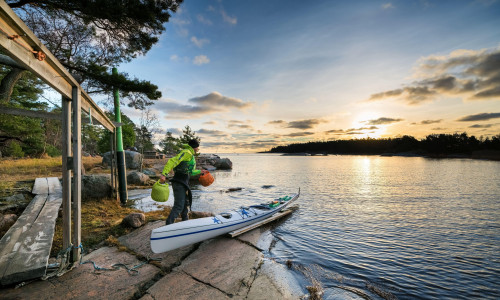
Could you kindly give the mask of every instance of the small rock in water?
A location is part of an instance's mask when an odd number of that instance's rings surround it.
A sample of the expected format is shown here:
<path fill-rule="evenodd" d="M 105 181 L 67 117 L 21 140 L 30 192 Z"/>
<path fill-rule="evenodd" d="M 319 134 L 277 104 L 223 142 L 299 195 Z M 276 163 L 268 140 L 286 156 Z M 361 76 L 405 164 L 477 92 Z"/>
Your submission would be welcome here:
<path fill-rule="evenodd" d="M 262 188 L 264 189 L 268 189 L 274 187 L 274 185 L 263 185 Z"/>
<path fill-rule="evenodd" d="M 225 191 L 226 193 L 231 192 L 240 191 L 244 188 L 238 187 L 236 188 L 230 188 Z"/>

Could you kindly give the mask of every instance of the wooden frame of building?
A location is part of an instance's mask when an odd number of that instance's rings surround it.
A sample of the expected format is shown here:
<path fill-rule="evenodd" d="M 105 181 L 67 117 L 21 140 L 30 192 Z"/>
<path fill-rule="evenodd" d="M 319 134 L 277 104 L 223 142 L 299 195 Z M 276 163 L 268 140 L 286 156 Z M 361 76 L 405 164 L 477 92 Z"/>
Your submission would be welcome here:
<path fill-rule="evenodd" d="M 63 128 L 62 149 L 62 179 L 63 233 L 63 249 L 73 247 L 72 262 L 76 262 L 80 259 L 81 227 L 81 176 L 82 172 L 81 145 L 81 109 L 92 115 L 94 121 L 100 124 L 115 134 L 115 125 L 81 87 L 78 83 L 54 56 L 4 1 L 0 1 L 0 46 L 19 67 L 30 71 L 62 95 L 62 116 L 58 117 L 54 114 L 54 118 L 61 119 Z M 0 114 L 28 115 L 34 112 L 26 111 L 21 111 L 0 106 Z M 46 118 L 52 118 L 49 113 L 41 114 L 37 112 L 37 117 Z M 116 178 L 112 178 L 112 184 L 116 190 Z M 73 171 L 73 187 L 71 183 L 72 173 Z M 116 147 L 112 147 L 114 152 Z"/>

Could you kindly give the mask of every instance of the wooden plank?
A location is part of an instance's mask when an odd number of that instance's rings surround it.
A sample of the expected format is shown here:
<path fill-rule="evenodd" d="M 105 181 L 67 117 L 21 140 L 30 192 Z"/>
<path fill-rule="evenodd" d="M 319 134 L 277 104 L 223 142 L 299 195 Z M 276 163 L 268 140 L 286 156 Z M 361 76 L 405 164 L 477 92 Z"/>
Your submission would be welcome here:
<path fill-rule="evenodd" d="M 30 228 L 20 234 L 17 241 L 12 249 L 9 261 L 8 266 L 3 273 L 0 283 L 4 285 L 12 284 L 18 282 L 40 277 L 45 275 L 53 239 L 55 228 L 55 224 L 57 217 L 59 208 L 62 202 L 62 198 L 60 194 L 45 195 L 46 199 L 42 208 L 31 225 L 25 225 Z"/>
<path fill-rule="evenodd" d="M 41 111 L 35 111 L 24 109 L 14 108 L 1 105 L 0 106 L 0 113 L 14 115 L 31 117 L 36 118 L 53 119 L 57 120 L 61 120 L 61 118 L 60 114 L 56 113 L 47 112 Z"/>
<path fill-rule="evenodd" d="M 72 99 L 72 88 L 80 85 L 57 59 L 42 43 L 35 35 L 4 1 L 0 1 L 0 45 L 11 58 L 21 66 L 35 74 L 42 80 L 66 98 Z M 98 122 L 110 131 L 115 127 L 111 121 L 90 97 L 81 89 L 83 109 L 88 113 L 90 107 L 95 115 L 94 117 Z M 44 60 L 38 60 L 30 50 L 41 51 L 46 55 Z M 8 37 L 10 36 L 17 36 L 15 40 Z"/>
<path fill-rule="evenodd" d="M 60 182 L 58 178 L 56 177 L 51 177 L 47 178 L 48 189 L 48 193 L 51 194 L 58 194 L 58 195 L 62 193 L 62 187 Z"/>
<path fill-rule="evenodd" d="M 82 88 L 81 93 L 82 109 L 88 113 L 91 108 L 92 112 L 92 118 L 107 129 L 112 132 L 116 126 L 114 124 L 106 115 L 101 109 L 90 97 Z"/>
<path fill-rule="evenodd" d="M 0 284 L 6 285 L 43 276 L 45 274 L 53 238 L 58 211 L 62 202 L 61 191 L 61 187 L 58 179 L 54 177 L 52 178 L 38 178 L 38 182 L 43 182 L 47 183 L 47 190 L 55 192 L 52 194 L 39 194 L 33 199 L 16 222 L 9 230 L 0 241 Z"/>
<path fill-rule="evenodd" d="M 48 183 L 46 178 L 36 178 L 35 181 L 32 191 L 32 194 L 38 195 L 43 194 L 48 194 L 49 192 Z"/>
<path fill-rule="evenodd" d="M 251 230 L 256 228 L 273 221 L 289 214 L 293 212 L 293 211 L 289 209 L 281 212 L 277 213 L 271 217 L 243 228 L 227 233 L 232 237 L 234 237 Z"/>
<path fill-rule="evenodd" d="M 72 191 L 73 209 L 72 207 L 73 215 L 73 222 L 72 241 L 74 246 L 77 247 L 81 244 L 81 164 L 82 160 L 81 153 L 81 110 L 80 91 L 78 87 L 73 88 L 72 108 L 73 114 L 72 130 L 73 164 L 73 187 Z M 80 248 L 73 248 L 72 262 L 77 262 L 80 258 Z"/>
<path fill-rule="evenodd" d="M 26 233 L 29 229 L 31 224 L 35 221 L 46 200 L 49 195 L 37 195 L 30 203 L 23 213 L 18 219 L 15 224 L 11 227 L 0 241 L 0 284 L 5 285 L 10 283 L 10 279 L 4 282 L 4 276 L 6 273 L 10 273 L 10 264 L 18 253 L 17 251 L 21 244 L 21 240 L 25 238 Z"/>
<path fill-rule="evenodd" d="M 68 156 L 71 156 L 71 110 L 70 99 L 62 97 L 62 115 L 63 119 L 62 124 L 63 124 L 62 141 L 62 182 L 63 180 L 62 194 L 63 204 L 62 202 L 63 212 L 63 249 L 67 249 L 71 244 L 71 170 L 71 166 L 68 165 Z"/>
<path fill-rule="evenodd" d="M 34 39 L 38 40 L 34 35 L 9 7 L 10 12 L 3 6 L 7 6 L 4 1 L 0 1 L 0 29 L 4 32 L 10 35 L 17 35 L 16 42 L 4 34 L 0 34 L 0 45 L 7 53 L 13 59 L 35 74 L 50 86 L 60 93 L 67 96 L 71 96 L 71 83 L 78 84 L 47 49 L 42 44 L 36 45 Z M 27 45 L 28 48 L 40 50 L 47 55 L 46 59 L 42 61 L 37 60 L 32 52 L 20 45 Z M 15 28 L 22 24 L 24 28 Z M 57 62 L 55 65 L 54 60 Z"/>

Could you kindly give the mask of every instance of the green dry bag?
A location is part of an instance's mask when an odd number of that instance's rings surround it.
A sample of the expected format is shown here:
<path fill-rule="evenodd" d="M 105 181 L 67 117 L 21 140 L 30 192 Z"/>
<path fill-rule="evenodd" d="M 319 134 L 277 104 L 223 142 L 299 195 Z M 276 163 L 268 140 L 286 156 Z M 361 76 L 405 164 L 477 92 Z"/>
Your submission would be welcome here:
<path fill-rule="evenodd" d="M 151 193 L 151 197 L 154 201 L 161 202 L 165 202 L 168 200 L 169 196 L 169 186 L 167 182 L 166 182 L 162 184 L 159 179 L 153 186 Z"/>

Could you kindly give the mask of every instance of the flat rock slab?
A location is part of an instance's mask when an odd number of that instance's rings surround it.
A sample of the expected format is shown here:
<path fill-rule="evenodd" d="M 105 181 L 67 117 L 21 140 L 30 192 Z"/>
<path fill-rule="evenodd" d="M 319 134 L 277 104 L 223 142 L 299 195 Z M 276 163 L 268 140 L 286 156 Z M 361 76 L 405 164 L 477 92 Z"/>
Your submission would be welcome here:
<path fill-rule="evenodd" d="M 184 260 L 180 266 L 175 269 L 180 272 L 184 272 L 196 280 L 209 285 L 217 289 L 230 296 L 237 295 L 246 295 L 256 272 L 263 258 L 263 254 L 253 247 L 234 239 L 224 237 L 220 237 L 205 242 L 192 254 Z"/>
<path fill-rule="evenodd" d="M 2 290 L 0 298 L 5 299 L 98 299 L 132 299 L 136 293 L 139 293 L 140 289 L 157 275 L 161 271 L 156 267 L 149 264 L 145 264 L 138 268 L 139 274 L 135 276 L 129 274 L 125 269 L 121 268 L 114 271 L 95 271 L 93 264 L 84 264 L 60 277 L 54 277 L 45 281 L 37 281 L 17 289 L 11 288 Z M 116 248 L 104 247 L 84 256 L 83 261 L 94 261 L 97 266 L 104 268 L 112 268 L 112 265 L 119 263 L 132 267 L 141 263 L 136 257 L 125 252 L 120 252 Z"/>
<path fill-rule="evenodd" d="M 183 272 L 176 272 L 174 271 L 160 280 L 148 290 L 141 300 L 166 299 L 174 299 L 178 300 L 187 299 L 230 299 L 230 297 L 217 289 L 194 279 L 190 276 Z"/>
<path fill-rule="evenodd" d="M 257 248 L 262 251 L 269 251 L 274 238 L 271 232 L 268 228 L 259 227 L 233 238 L 239 240 L 240 240 L 249 244 Z"/>
<path fill-rule="evenodd" d="M 157 259 L 157 258 L 161 258 L 160 264 L 165 271 L 169 271 L 176 266 L 188 255 L 192 252 L 195 246 L 191 245 L 170 251 L 163 253 L 156 254 L 151 251 L 150 242 L 151 231 L 156 228 L 163 226 L 166 223 L 163 221 L 158 221 L 154 222 L 150 222 L 143 226 L 124 236 L 118 238 L 119 242 L 123 245 L 136 253 L 146 257 Z"/>
<path fill-rule="evenodd" d="M 288 271 L 286 267 L 271 260 L 264 260 L 263 264 L 260 267 L 247 296 L 247 299 L 261 300 L 274 299 L 304 299 L 305 293 L 296 278 L 293 277 L 292 273 Z"/>

